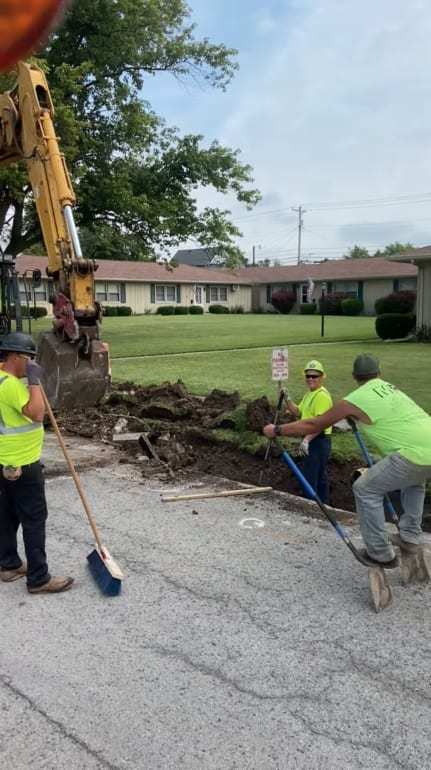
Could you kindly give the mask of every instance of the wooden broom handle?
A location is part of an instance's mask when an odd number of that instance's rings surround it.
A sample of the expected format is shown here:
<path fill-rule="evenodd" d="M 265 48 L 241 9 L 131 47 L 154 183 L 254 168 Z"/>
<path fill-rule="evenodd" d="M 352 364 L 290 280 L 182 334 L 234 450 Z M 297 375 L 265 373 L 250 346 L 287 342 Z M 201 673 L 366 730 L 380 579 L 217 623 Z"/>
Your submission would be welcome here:
<path fill-rule="evenodd" d="M 47 413 L 61 448 L 74 481 L 88 519 L 89 523 L 94 535 L 96 543 L 101 554 L 103 555 L 103 550 L 99 534 L 95 520 L 84 492 L 81 482 L 69 453 L 67 449 L 60 431 L 59 427 L 44 389 L 39 381 L 41 392 Z"/>

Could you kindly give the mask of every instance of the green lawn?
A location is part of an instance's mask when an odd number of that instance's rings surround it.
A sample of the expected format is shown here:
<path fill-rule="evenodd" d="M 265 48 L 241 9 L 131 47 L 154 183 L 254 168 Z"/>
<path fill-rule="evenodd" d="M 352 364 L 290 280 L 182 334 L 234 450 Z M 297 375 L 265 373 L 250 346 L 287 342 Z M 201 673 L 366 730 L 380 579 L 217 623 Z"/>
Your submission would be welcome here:
<path fill-rule="evenodd" d="M 166 317 L 153 315 L 124 318 L 107 318 L 103 320 L 102 330 L 104 339 L 109 343 L 112 357 L 148 355 L 217 350 L 229 350 L 241 348 L 270 347 L 280 345 L 311 342 L 320 340 L 320 317 L 309 317 L 297 315 L 286 316 L 265 314 L 259 315 L 219 315 L 206 314 L 202 316 L 184 316 Z M 325 340 L 343 340 L 375 338 L 374 319 L 366 317 L 348 318 L 326 317 L 325 322 Z"/>
<path fill-rule="evenodd" d="M 174 317 L 146 316 L 126 318 L 105 318 L 103 324 L 103 339 L 110 344 L 114 382 L 128 380 L 145 385 L 181 379 L 190 392 L 204 395 L 214 388 L 239 391 L 243 399 L 250 400 L 265 394 L 274 402 L 277 395 L 277 385 L 271 381 L 271 348 L 280 345 L 289 346 L 289 391 L 296 401 L 304 392 L 303 365 L 312 357 L 322 360 L 327 372 L 326 384 L 336 401 L 355 387 L 351 375 L 352 361 L 359 352 L 369 351 L 380 359 L 383 376 L 407 392 L 427 411 L 431 413 L 431 391 L 429 384 L 431 349 L 429 345 L 410 343 L 383 343 L 374 334 L 374 318 L 326 317 L 325 322 L 325 338 L 320 337 L 320 317 L 266 315 L 245 315 Z M 333 455 L 346 457 L 356 450 L 352 436 L 335 436 Z M 50 327 L 48 321 L 44 319 L 32 325 L 34 333 Z"/>
<path fill-rule="evenodd" d="M 181 379 L 190 391 L 200 394 L 207 393 L 211 388 L 238 389 L 244 399 L 252 399 L 265 394 L 274 401 L 278 387 L 271 381 L 271 348 L 265 349 L 196 353 L 172 356 L 154 356 L 144 359 L 113 361 L 113 375 L 116 380 L 130 380 L 145 384 Z M 303 366 L 311 357 L 319 357 L 327 371 L 326 384 L 334 399 L 340 398 L 354 388 L 354 382 L 351 376 L 352 362 L 356 355 L 365 351 L 377 356 L 381 363 L 383 376 L 410 394 L 422 407 L 431 412 L 431 389 L 429 383 L 431 368 L 431 349 L 429 345 L 410 343 L 384 343 L 374 339 L 373 341 L 319 345 L 294 345 L 289 350 L 289 377 L 288 386 L 294 399 L 299 399 L 304 389 Z"/>

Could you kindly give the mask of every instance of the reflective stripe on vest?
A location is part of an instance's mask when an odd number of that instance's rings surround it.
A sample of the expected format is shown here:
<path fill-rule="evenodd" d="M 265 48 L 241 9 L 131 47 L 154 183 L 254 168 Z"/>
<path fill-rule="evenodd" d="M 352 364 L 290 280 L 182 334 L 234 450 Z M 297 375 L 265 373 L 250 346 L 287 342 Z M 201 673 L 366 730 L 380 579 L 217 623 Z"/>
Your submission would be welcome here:
<path fill-rule="evenodd" d="M 32 422 L 28 424 L 20 426 L 14 427 L 7 427 L 3 421 L 0 416 L 0 435 L 11 435 L 32 432 L 41 428 L 43 423 L 37 422 Z M 8 377 L 2 377 L 0 380 L 0 385 L 8 379 Z"/>

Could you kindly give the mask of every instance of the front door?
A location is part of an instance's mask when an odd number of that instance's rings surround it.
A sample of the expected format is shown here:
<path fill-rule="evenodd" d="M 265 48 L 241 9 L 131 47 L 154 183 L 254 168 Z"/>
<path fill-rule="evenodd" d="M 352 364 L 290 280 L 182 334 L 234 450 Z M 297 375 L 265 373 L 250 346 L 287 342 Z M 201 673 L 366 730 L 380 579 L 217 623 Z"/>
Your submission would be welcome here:
<path fill-rule="evenodd" d="M 196 285 L 195 290 L 195 303 L 198 305 L 205 305 L 205 287 L 200 285 Z"/>

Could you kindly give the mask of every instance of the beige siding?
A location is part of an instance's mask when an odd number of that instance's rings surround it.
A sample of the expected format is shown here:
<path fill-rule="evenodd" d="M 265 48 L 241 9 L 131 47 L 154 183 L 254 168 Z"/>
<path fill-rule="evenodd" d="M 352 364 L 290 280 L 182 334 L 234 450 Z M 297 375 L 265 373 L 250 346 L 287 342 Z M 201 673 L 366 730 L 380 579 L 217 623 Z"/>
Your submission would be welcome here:
<path fill-rule="evenodd" d="M 375 301 L 380 298 L 385 296 L 393 292 L 393 279 L 373 279 L 375 280 L 364 281 L 363 288 L 364 314 L 369 315 L 375 315 Z"/>
<path fill-rule="evenodd" d="M 418 328 L 425 326 L 431 329 L 431 262 L 427 263 L 418 263 L 418 268 L 419 272 L 418 277 L 417 312 L 417 324 Z"/>

